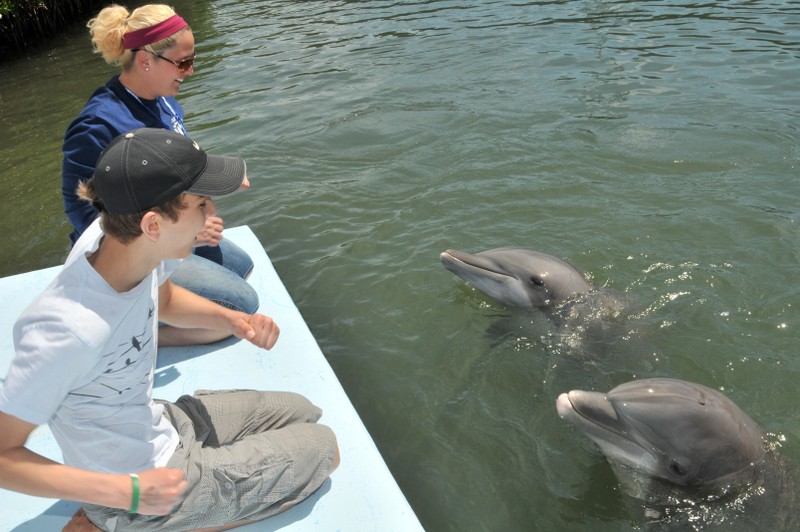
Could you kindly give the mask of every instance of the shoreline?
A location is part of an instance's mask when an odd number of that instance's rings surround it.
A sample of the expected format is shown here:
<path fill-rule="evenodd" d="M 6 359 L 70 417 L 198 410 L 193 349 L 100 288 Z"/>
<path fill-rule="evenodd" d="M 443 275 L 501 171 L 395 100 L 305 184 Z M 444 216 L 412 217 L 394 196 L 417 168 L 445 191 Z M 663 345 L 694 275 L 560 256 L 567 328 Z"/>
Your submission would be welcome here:
<path fill-rule="evenodd" d="M 104 6 L 115 2 L 108 0 L 0 0 L 0 62 L 7 60 L 14 53 L 38 46 L 41 42 L 62 32 L 78 21 L 87 18 Z"/>

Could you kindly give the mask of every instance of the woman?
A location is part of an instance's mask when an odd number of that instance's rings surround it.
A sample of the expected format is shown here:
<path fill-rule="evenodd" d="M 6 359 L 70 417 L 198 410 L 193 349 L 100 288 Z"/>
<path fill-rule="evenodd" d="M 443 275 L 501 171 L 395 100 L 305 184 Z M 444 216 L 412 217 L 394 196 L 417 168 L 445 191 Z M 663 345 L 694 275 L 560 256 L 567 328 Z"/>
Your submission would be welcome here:
<path fill-rule="evenodd" d="M 116 5 L 107 7 L 88 23 L 94 47 L 108 63 L 122 66 L 122 72 L 95 91 L 79 115 L 68 127 L 63 145 L 62 190 L 66 213 L 74 229 L 70 239 L 74 242 L 99 214 L 91 205 L 79 199 L 76 192 L 79 183 L 87 181 L 94 172 L 96 162 L 103 149 L 118 135 L 137 128 L 150 127 L 165 128 L 188 136 L 183 121 L 183 109 L 174 97 L 179 92 L 181 83 L 192 73 L 195 54 L 193 34 L 187 23 L 168 6 L 151 4 L 140 7 L 129 13 L 126 8 Z M 173 282 L 229 308 L 252 314 L 258 307 L 258 296 L 245 280 L 253 268 L 253 262 L 242 249 L 222 238 L 223 222 L 221 218 L 209 216 L 203 231 L 198 235 L 194 254 L 185 260 L 171 278 Z M 187 343 L 188 332 L 162 327 L 159 338 L 159 345 L 175 345 Z M 243 187 L 250 186 L 246 179 Z"/>

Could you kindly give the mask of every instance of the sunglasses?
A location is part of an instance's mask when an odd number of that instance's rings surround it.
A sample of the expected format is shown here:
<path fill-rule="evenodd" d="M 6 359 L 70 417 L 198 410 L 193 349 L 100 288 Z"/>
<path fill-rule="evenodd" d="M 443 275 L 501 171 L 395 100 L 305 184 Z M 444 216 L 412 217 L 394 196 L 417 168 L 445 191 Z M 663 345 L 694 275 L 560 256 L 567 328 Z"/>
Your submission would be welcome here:
<path fill-rule="evenodd" d="M 152 54 L 160 59 L 164 60 L 176 66 L 179 72 L 184 73 L 191 69 L 196 58 L 196 52 L 192 54 L 192 56 L 185 59 L 179 61 L 175 61 L 165 57 L 161 55 L 151 51 L 143 49 L 133 49 L 132 52 L 144 51 L 148 52 Z"/>

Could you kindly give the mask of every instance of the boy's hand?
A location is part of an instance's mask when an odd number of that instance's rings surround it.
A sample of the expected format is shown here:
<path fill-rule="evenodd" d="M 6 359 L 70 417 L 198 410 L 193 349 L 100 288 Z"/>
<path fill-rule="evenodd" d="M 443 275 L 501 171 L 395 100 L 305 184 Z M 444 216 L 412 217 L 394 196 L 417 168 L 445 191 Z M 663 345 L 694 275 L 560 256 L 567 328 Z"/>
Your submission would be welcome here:
<path fill-rule="evenodd" d="M 139 506 L 137 512 L 144 515 L 165 515 L 169 513 L 180 503 L 189 484 L 184 480 L 183 471 L 161 467 L 139 473 L 140 493 Z"/>
<path fill-rule="evenodd" d="M 280 329 L 271 318 L 260 314 L 249 315 L 245 314 L 241 314 L 235 321 L 233 325 L 233 334 L 237 337 L 248 341 L 257 346 L 268 350 L 272 348 L 276 342 L 280 333 Z"/>

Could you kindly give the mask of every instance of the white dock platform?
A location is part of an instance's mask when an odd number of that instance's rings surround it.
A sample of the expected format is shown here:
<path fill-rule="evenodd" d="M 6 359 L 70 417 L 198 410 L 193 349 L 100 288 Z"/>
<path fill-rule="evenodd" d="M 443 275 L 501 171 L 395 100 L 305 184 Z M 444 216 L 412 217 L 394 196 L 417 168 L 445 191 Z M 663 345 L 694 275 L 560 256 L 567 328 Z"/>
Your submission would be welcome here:
<path fill-rule="evenodd" d="M 225 235 L 247 251 L 256 263 L 249 281 L 260 296 L 260 312 L 273 317 L 281 328 L 281 336 L 272 351 L 259 350 L 247 342 L 228 340 L 215 345 L 186 348 L 167 348 L 159 350 L 153 394 L 155 398 L 172 400 L 200 389 L 244 388 L 293 391 L 303 394 L 324 411 L 320 422 L 330 426 L 337 435 L 341 453 L 341 465 L 314 495 L 285 513 L 235 530 L 250 531 L 347 531 L 414 532 L 422 528 L 298 310 L 282 283 L 260 242 L 247 226 L 226 229 Z M 78 503 L 33 497 L 0 489 L 0 531 L 27 532 L 60 531 L 78 508 Z M 12 326 L 21 312 L 56 275 L 60 266 L 0 279 L 0 296 L 6 308 L 0 315 L 0 386 L 13 356 Z M 28 444 L 29 448 L 54 460 L 61 460 L 61 454 L 48 428 L 42 425 L 33 433 Z"/>

